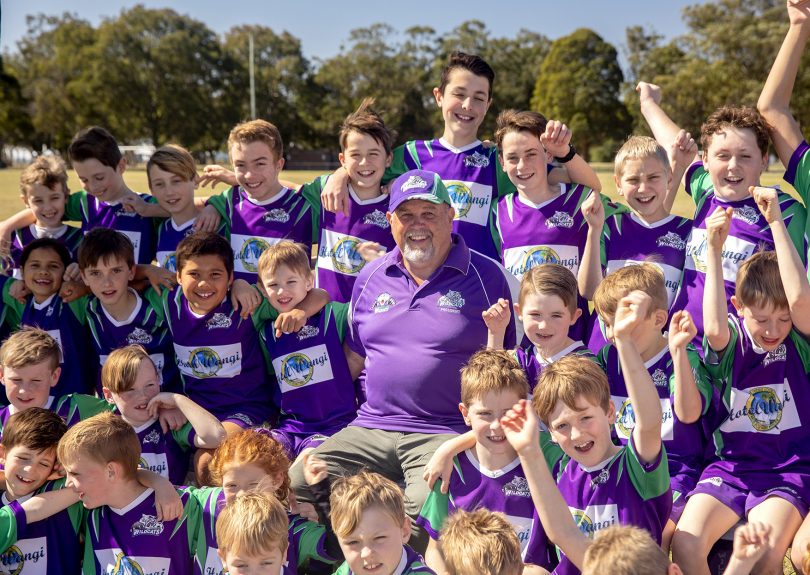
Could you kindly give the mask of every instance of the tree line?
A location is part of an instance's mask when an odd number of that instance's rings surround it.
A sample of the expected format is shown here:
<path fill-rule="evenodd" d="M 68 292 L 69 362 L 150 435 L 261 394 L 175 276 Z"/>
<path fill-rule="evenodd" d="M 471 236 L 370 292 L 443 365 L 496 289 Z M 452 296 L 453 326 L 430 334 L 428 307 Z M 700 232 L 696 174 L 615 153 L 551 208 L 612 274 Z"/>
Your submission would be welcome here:
<path fill-rule="evenodd" d="M 248 36 L 254 36 L 257 115 L 278 125 L 286 145 L 304 149 L 335 148 L 339 122 L 367 96 L 374 96 L 389 126 L 397 132 L 399 141 L 436 135 L 442 122 L 431 91 L 451 50 L 481 54 L 497 72 L 492 105 L 481 134 L 491 136 L 498 111 L 508 108 L 532 109 L 570 124 L 576 146 L 592 160 L 609 160 L 622 140 L 632 132 L 647 133 L 632 86 L 641 79 L 663 85 L 665 109 L 676 122 L 697 134 L 704 118 L 722 104 L 754 104 L 787 26 L 783 0 L 717 0 L 683 9 L 687 34 L 666 41 L 654 28 L 628 27 L 624 47 L 626 70 L 620 66 L 617 49 L 592 30 L 580 29 L 554 40 L 524 28 L 514 38 L 494 38 L 482 21 L 471 20 L 444 34 L 427 25 L 398 30 L 385 23 L 352 30 L 336 57 L 311 61 L 303 56 L 302 41 L 291 34 L 256 25 L 237 26 L 220 37 L 202 22 L 169 9 L 148 9 L 140 4 L 94 26 L 74 14 L 29 16 L 26 35 L 0 61 L 0 143 L 65 150 L 73 134 L 84 125 L 106 125 L 122 142 L 180 143 L 201 156 L 222 149 L 231 126 L 249 117 Z M 803 65 L 792 99 L 799 122 L 810 121 L 810 68 Z M 667 21 L 655 25 L 665 30 Z"/>

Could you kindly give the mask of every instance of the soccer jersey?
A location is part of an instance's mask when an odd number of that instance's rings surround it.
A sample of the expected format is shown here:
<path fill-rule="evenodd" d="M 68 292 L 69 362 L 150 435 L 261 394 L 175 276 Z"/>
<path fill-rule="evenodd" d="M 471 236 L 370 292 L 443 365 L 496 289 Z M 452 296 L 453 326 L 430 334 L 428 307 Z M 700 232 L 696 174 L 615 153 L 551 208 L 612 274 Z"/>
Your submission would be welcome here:
<path fill-rule="evenodd" d="M 387 251 L 392 250 L 395 244 L 386 215 L 388 208 L 389 196 L 385 194 L 366 200 L 361 200 L 349 184 L 349 216 L 340 213 L 333 213 L 324 209 L 321 203 L 320 194 L 327 180 L 327 176 L 323 176 L 303 186 L 300 191 L 313 206 L 313 213 L 319 215 L 313 227 L 316 234 L 312 239 L 318 243 L 318 253 L 316 267 L 316 286 L 328 292 L 333 301 L 348 302 L 357 276 L 367 263 L 356 249 L 361 242 L 377 242 Z"/>
<path fill-rule="evenodd" d="M 142 296 L 130 288 L 136 299 L 136 303 L 129 317 L 119 322 L 110 315 L 99 300 L 94 297 L 90 298 L 87 308 L 87 317 L 95 351 L 98 356 L 99 365 L 103 366 L 112 351 L 123 346 L 137 344 L 143 346 L 156 366 L 161 378 L 161 385 L 164 390 L 179 390 L 179 374 L 174 358 L 174 351 L 171 336 L 164 320 L 164 312 L 161 296 L 151 289 L 147 289 Z"/>
<path fill-rule="evenodd" d="M 104 506 L 90 510 L 86 523 L 83 571 L 84 575 L 109 574 L 142 574 L 178 575 L 199 574 L 203 550 L 196 546 L 200 529 L 201 513 L 199 503 L 186 492 L 179 491 L 183 505 L 183 512 L 180 518 L 172 521 L 159 521 L 156 515 L 154 490 L 148 488 L 125 508 L 119 509 Z"/>
<path fill-rule="evenodd" d="M 171 484 L 178 485 L 184 484 L 189 465 L 189 459 L 194 446 L 194 439 L 196 434 L 190 422 L 186 422 L 180 429 L 164 433 L 159 421 L 156 419 L 134 428 L 141 445 L 141 456 L 138 466 L 149 470 L 168 479 Z"/>
<path fill-rule="evenodd" d="M 500 264 L 468 248 L 460 236 L 453 234 L 450 250 L 445 260 L 426 282 L 417 286 L 406 269 L 398 248 L 366 266 L 355 283 L 350 310 L 348 346 L 356 353 L 365 357 L 366 379 L 365 388 L 367 400 L 360 407 L 354 425 L 391 431 L 430 433 L 465 432 L 466 427 L 458 409 L 460 393 L 460 370 L 473 354 L 486 344 L 488 331 L 480 313 L 502 298 L 513 301 L 510 283 L 515 280 Z M 513 318 L 506 331 L 504 346 L 509 349 L 515 345 L 515 329 Z M 403 353 L 403 342 L 408 342 L 407 353 Z"/>
<path fill-rule="evenodd" d="M 186 237 L 194 232 L 195 217 L 180 225 L 177 225 L 172 218 L 168 218 L 159 225 L 157 232 L 156 261 L 156 265 L 172 272 L 177 272 L 175 253 L 177 245 Z"/>
<path fill-rule="evenodd" d="M 301 434 L 325 433 L 330 435 L 349 424 L 356 417 L 357 405 L 354 385 L 342 345 L 347 323 L 348 304 L 330 303 L 323 310 L 308 319 L 306 323 L 298 333 L 283 334 L 276 339 L 274 323 L 267 321 L 261 331 L 278 383 L 275 396 L 275 403 L 280 406 L 281 412 L 276 429 Z"/>
<path fill-rule="evenodd" d="M 499 254 L 493 241 L 490 229 L 492 213 L 499 198 L 515 189 L 505 172 L 500 167 L 497 151 L 494 147 L 485 147 L 479 140 L 461 148 L 453 147 L 443 139 L 410 141 L 394 150 L 392 166 L 386 171 L 386 181 L 414 169 L 429 170 L 438 173 L 447 187 L 455 213 L 453 231 L 461 235 L 469 247 L 491 258 L 498 258 Z"/>
<path fill-rule="evenodd" d="M 675 379 L 673 359 L 666 344 L 661 351 L 644 363 L 650 375 L 661 403 L 662 415 L 661 437 L 666 450 L 672 489 L 687 494 L 695 485 L 702 470 L 706 444 L 706 437 L 701 420 L 688 424 L 680 421 L 674 411 L 675 395 Z M 603 347 L 597 359 L 607 374 L 613 403 L 616 409 L 615 432 L 622 446 L 628 443 L 635 425 L 635 416 L 619 360 L 618 352 L 613 345 Z M 696 385 L 702 398 L 702 414 L 706 413 L 712 397 L 712 383 L 695 349 L 690 345 L 687 349 L 687 354 Z"/>
<path fill-rule="evenodd" d="M 570 355 L 586 357 L 595 360 L 596 358 L 592 352 L 580 341 L 573 341 L 570 345 L 552 356 L 547 358 L 543 356 L 534 344 L 517 347 L 512 353 L 518 363 L 524 371 L 531 390 L 537 383 L 539 377 L 542 372 L 547 366 L 561 358 Z"/>
<path fill-rule="evenodd" d="M 447 518 L 457 510 L 471 511 L 480 508 L 503 513 L 514 528 L 521 545 L 521 558 L 525 562 L 551 569 L 548 552 L 548 540 L 533 504 L 528 484 L 518 458 L 500 470 L 485 469 L 476 458 L 474 450 L 468 449 L 454 458 L 454 472 L 451 476 L 448 493 L 441 493 L 440 482 L 436 482 L 433 489 L 429 494 L 416 523 L 423 527 L 433 540 L 437 540 Z"/>
<path fill-rule="evenodd" d="M 702 345 L 703 331 L 703 296 L 707 265 L 707 243 L 706 220 L 718 207 L 734 209 L 729 232 L 721 253 L 725 294 L 730 313 L 736 312 L 729 300 L 735 292 L 736 277 L 740 264 L 760 249 L 775 249 L 769 226 L 752 197 L 732 202 L 725 201 L 716 196 L 709 175 L 699 162 L 688 168 L 685 187 L 697 205 L 692 229 L 688 238 L 683 276 L 672 309 L 689 311 L 698 330 L 694 343 L 697 347 Z M 804 234 L 806 219 L 805 207 L 785 193 L 779 192 L 778 197 L 785 224 L 792 240 L 803 260 L 806 253 Z"/>
<path fill-rule="evenodd" d="M 663 447 L 656 460 L 646 465 L 639 460 L 632 438 L 617 454 L 592 468 L 585 468 L 573 460 L 564 461 L 557 484 L 575 522 L 583 534 L 592 539 L 600 530 L 615 525 L 632 525 L 646 529 L 656 542 L 660 543 L 663 529 L 670 515 L 672 501 L 666 453 Z M 561 575 L 578 574 L 580 570 L 560 551 L 560 563 L 554 572 Z"/>
<path fill-rule="evenodd" d="M 802 141 L 792 155 L 790 159 L 786 170 L 784 174 L 784 180 L 793 186 L 806 207 L 810 201 L 810 153 L 810 148 L 806 141 Z M 804 232 L 806 238 L 810 237 L 810 217 L 806 222 Z M 808 245 L 808 256 L 810 256 L 810 245 Z M 808 278 L 810 278 L 810 272 L 808 272 Z"/>
<path fill-rule="evenodd" d="M 149 264 L 153 261 L 155 254 L 155 222 L 150 218 L 143 217 L 134 212 L 127 211 L 122 203 L 106 203 L 81 190 L 70 195 L 66 204 L 64 220 L 82 221 L 82 230 L 84 234 L 97 227 L 111 228 L 127 236 L 134 246 L 136 264 Z M 143 200 L 150 203 L 155 203 L 154 198 L 147 194 L 136 194 Z"/>
<path fill-rule="evenodd" d="M 208 201 L 220 214 L 229 232 L 231 246 L 234 252 L 234 278 L 256 283 L 259 257 L 269 246 L 285 239 L 306 245 L 308 252 L 312 244 L 312 207 L 304 197 L 287 188 L 283 188 L 275 195 L 261 202 L 252 201 L 240 186 L 235 186 L 216 196 L 212 196 Z"/>
<path fill-rule="evenodd" d="M 731 473 L 764 470 L 779 471 L 801 465 L 810 472 L 810 432 L 805 414 L 810 413 L 810 388 L 807 377 L 810 366 L 810 345 L 795 329 L 774 351 L 766 352 L 757 346 L 743 325 L 735 315 L 729 314 L 730 341 L 721 357 L 706 344 L 706 366 L 716 383 L 721 384 L 722 399 L 726 417 L 713 434 L 717 457 L 729 461 Z"/>
<path fill-rule="evenodd" d="M 425 563 L 423 557 L 407 545 L 404 545 L 402 556 L 400 562 L 391 575 L 435 575 L 435 572 L 428 567 Z M 355 573 L 349 568 L 348 563 L 344 562 L 335 573 L 335 575 L 352 575 Z"/>
<path fill-rule="evenodd" d="M 105 400 L 94 396 L 82 394 L 71 394 L 57 399 L 53 409 L 65 422 L 68 427 L 71 427 L 79 422 L 104 412 L 115 412 L 116 408 L 114 404 Z"/>
<path fill-rule="evenodd" d="M 31 498 L 33 494 L 21 497 L 12 502 L 7 501 L 5 492 L 2 496 L 2 504 L 13 512 L 16 519 L 17 529 L 17 541 L 0 554 L 0 572 L 4 575 L 75 575 L 81 571 L 81 550 L 79 536 L 83 527 L 85 511 L 80 501 L 46 519 L 32 523 L 27 522 L 26 514 L 21 504 Z M 49 482 L 39 489 L 37 493 L 52 491 L 63 488 L 65 481 L 62 479 L 55 482 Z"/>
<path fill-rule="evenodd" d="M 181 375 L 186 395 L 221 420 L 235 413 L 244 413 L 262 422 L 270 415 L 271 389 L 266 372 L 257 331 L 251 319 L 243 320 L 233 306 L 228 294 L 218 306 L 203 316 L 199 316 L 191 311 L 180 286 L 171 291 L 165 290 L 163 294 L 163 305 L 173 339 L 176 362 Z"/>
<path fill-rule="evenodd" d="M 13 262 L 14 270 L 13 276 L 19 280 L 21 276 L 20 266 L 22 253 L 25 247 L 34 240 L 41 238 L 53 238 L 62 244 L 67 248 L 70 255 L 71 260 L 75 262 L 79 244 L 83 237 L 82 229 L 62 224 L 59 228 L 53 230 L 41 228 L 32 223 L 31 225 L 17 230 L 13 233 L 10 255 Z"/>

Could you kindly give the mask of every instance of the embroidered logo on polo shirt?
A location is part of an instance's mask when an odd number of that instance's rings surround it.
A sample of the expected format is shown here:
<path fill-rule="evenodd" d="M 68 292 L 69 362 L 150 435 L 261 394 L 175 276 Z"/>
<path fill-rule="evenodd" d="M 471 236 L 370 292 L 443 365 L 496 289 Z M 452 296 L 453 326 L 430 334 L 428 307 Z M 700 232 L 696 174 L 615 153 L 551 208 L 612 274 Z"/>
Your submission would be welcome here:
<path fill-rule="evenodd" d="M 381 313 L 386 312 L 392 307 L 397 304 L 396 302 L 390 293 L 384 292 L 377 297 L 373 304 L 371 309 L 375 313 Z"/>
<path fill-rule="evenodd" d="M 142 345 L 146 345 L 152 342 L 153 338 L 148 332 L 141 328 L 135 328 L 126 338 L 128 344 L 131 345 L 139 344 Z"/>
<path fill-rule="evenodd" d="M 365 215 L 362 220 L 364 224 L 373 225 L 377 226 L 383 229 L 386 229 L 390 227 L 390 225 L 386 218 L 384 213 L 380 210 L 376 209 L 370 213 Z"/>
<path fill-rule="evenodd" d="M 751 225 L 755 225 L 759 220 L 760 216 L 759 211 L 750 206 L 744 206 L 742 207 L 734 208 L 734 212 L 732 218 L 739 219 Z"/>
<path fill-rule="evenodd" d="M 465 157 L 464 164 L 467 167 L 488 167 L 490 163 L 489 158 L 477 151 L 472 154 Z"/>
<path fill-rule="evenodd" d="M 404 192 L 413 189 L 419 188 L 420 189 L 424 189 L 428 187 L 427 181 L 420 176 L 414 175 L 409 177 L 407 181 L 402 185 L 401 190 Z"/>
<path fill-rule="evenodd" d="M 527 480 L 523 477 L 516 476 L 509 482 L 503 486 L 502 490 L 505 496 L 531 497 L 531 495 Z"/>
<path fill-rule="evenodd" d="M 651 378 L 655 386 L 660 387 L 668 387 L 668 379 L 664 371 L 659 368 L 654 371 Z"/>
<path fill-rule="evenodd" d="M 158 444 L 160 440 L 160 434 L 156 430 L 152 430 L 150 433 L 145 436 L 142 442 L 143 445 L 152 444 Z"/>
<path fill-rule="evenodd" d="M 679 250 L 684 250 L 686 246 L 686 243 L 683 238 L 674 232 L 669 232 L 663 236 L 659 237 L 656 241 L 656 245 L 659 247 L 668 247 Z"/>
<path fill-rule="evenodd" d="M 47 308 L 45 316 L 48 317 L 52 316 L 54 312 L 54 308 L 55 309 L 53 305 L 51 305 Z"/>
<path fill-rule="evenodd" d="M 207 330 L 223 328 L 228 328 L 232 326 L 232 321 L 230 317 L 223 313 L 217 311 L 206 323 Z"/>
<path fill-rule="evenodd" d="M 563 211 L 556 211 L 553 216 L 547 219 L 545 223 L 546 227 L 552 228 L 550 227 L 572 228 L 574 224 L 574 220 L 571 215 Z"/>
<path fill-rule="evenodd" d="M 772 363 L 780 361 L 782 362 L 786 361 L 786 347 L 784 343 L 782 343 L 776 348 L 768 353 L 763 360 L 763 366 L 767 366 Z"/>
<path fill-rule="evenodd" d="M 465 300 L 459 292 L 451 290 L 439 298 L 437 303 L 439 308 L 443 311 L 446 311 L 454 313 L 459 313 L 461 309 L 465 304 Z"/>
<path fill-rule="evenodd" d="M 159 521 L 154 515 L 143 514 L 141 518 L 132 525 L 131 530 L 132 536 L 147 535 L 158 536 L 163 532 L 164 528 L 163 522 Z"/>
<path fill-rule="evenodd" d="M 310 325 L 306 325 L 300 329 L 297 335 L 299 341 L 319 335 L 319 327 Z"/>
<path fill-rule="evenodd" d="M 285 210 L 281 208 L 276 208 L 269 211 L 262 217 L 265 222 L 270 222 L 285 223 L 289 221 L 290 217 L 289 213 Z"/>

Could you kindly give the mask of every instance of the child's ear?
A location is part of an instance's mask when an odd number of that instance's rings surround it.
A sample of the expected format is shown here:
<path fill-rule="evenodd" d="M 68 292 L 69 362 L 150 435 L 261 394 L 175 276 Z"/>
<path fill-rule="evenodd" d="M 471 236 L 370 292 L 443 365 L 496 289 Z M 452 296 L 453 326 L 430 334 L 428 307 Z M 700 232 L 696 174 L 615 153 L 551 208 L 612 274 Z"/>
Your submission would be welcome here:
<path fill-rule="evenodd" d="M 620 175 L 618 175 L 614 174 L 613 179 L 619 196 L 624 196 L 621 186 L 621 179 Z"/>
<path fill-rule="evenodd" d="M 314 277 L 312 273 L 310 273 L 307 278 L 305 286 L 307 292 L 311 291 L 312 288 L 313 290 L 314 284 Z"/>
<path fill-rule="evenodd" d="M 438 106 L 441 107 L 443 98 L 443 95 L 441 91 L 438 87 L 434 87 L 432 92 L 435 100 Z"/>
<path fill-rule="evenodd" d="M 663 329 L 667 324 L 668 316 L 668 312 L 663 309 L 659 309 L 654 312 L 654 317 L 655 325 Z"/>
<path fill-rule="evenodd" d="M 408 543 L 411 536 L 411 521 L 410 517 L 406 515 L 405 520 L 403 523 L 401 532 L 402 536 L 402 541 L 403 545 Z"/>
<path fill-rule="evenodd" d="M 29 205 L 27 197 L 25 194 L 21 194 L 19 197 L 25 206 L 28 207 Z"/>
<path fill-rule="evenodd" d="M 736 310 L 739 317 L 742 317 L 743 315 L 744 306 L 742 304 L 738 299 L 736 295 L 732 295 L 730 299 L 730 301 Z"/>
<path fill-rule="evenodd" d="M 701 160 L 703 164 L 704 169 L 707 169 L 708 155 L 708 148 L 704 149 L 701 155 Z"/>
<path fill-rule="evenodd" d="M 573 313 L 571 318 L 570 325 L 574 325 L 578 319 L 579 319 L 582 314 L 582 310 L 579 308 L 577 308 L 574 313 Z"/>
<path fill-rule="evenodd" d="M 104 387 L 102 388 L 104 399 L 109 403 L 110 403 L 114 404 L 114 400 L 112 392 L 108 389 L 108 388 Z"/>
<path fill-rule="evenodd" d="M 469 413 L 468 409 L 463 403 L 459 403 L 458 406 L 463 418 L 466 425 L 470 426 L 471 424 L 469 420 Z"/>
<path fill-rule="evenodd" d="M 521 315 L 520 304 L 518 303 L 513 303 L 513 307 L 515 316 L 516 319 L 522 323 L 522 319 Z"/>
<path fill-rule="evenodd" d="M 611 426 L 615 424 L 616 416 L 616 410 L 614 402 L 610 399 L 608 405 L 608 410 L 606 414 L 608 418 L 609 422 Z"/>
<path fill-rule="evenodd" d="M 136 271 L 136 264 L 133 264 L 130 269 L 129 272 L 128 280 L 131 281 L 134 279 Z"/>
<path fill-rule="evenodd" d="M 1 463 L 4 467 L 5 466 L 6 460 L 6 453 L 5 448 L 1 443 L 0 445 L 0 465 Z"/>
<path fill-rule="evenodd" d="M 393 157 L 392 153 L 389 153 L 386 158 L 385 165 L 385 167 L 390 167 L 392 163 L 393 159 Z"/>
<path fill-rule="evenodd" d="M 119 174 L 123 174 L 126 171 L 127 167 L 127 162 L 125 157 L 122 157 L 118 164 L 116 168 L 116 170 Z"/>
<path fill-rule="evenodd" d="M 56 386 L 59 380 L 61 373 L 61 368 L 62 367 L 58 366 L 52 371 L 51 376 L 51 380 L 50 387 L 52 387 Z"/>
<path fill-rule="evenodd" d="M 222 564 L 226 566 L 227 564 L 226 555 L 221 548 L 217 548 L 217 554 Z"/>
<path fill-rule="evenodd" d="M 344 169 L 345 169 L 345 157 L 343 152 L 340 152 L 338 155 L 339 162 Z"/>

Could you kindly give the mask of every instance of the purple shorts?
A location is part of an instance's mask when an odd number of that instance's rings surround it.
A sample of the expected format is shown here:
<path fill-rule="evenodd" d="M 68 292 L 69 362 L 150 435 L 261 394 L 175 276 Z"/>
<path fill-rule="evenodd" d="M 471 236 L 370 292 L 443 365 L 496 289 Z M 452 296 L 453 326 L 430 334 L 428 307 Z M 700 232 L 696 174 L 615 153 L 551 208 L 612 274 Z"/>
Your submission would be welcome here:
<path fill-rule="evenodd" d="M 678 522 L 682 514 L 685 507 L 688 494 L 693 490 L 697 482 L 697 477 L 687 474 L 682 474 L 672 477 L 670 481 L 673 499 L 673 503 L 670 518 L 674 523 Z"/>
<path fill-rule="evenodd" d="M 750 510 L 770 497 L 780 497 L 795 507 L 803 518 L 807 513 L 810 496 L 810 472 L 803 470 L 793 471 L 777 470 L 747 471 L 742 474 L 737 473 L 733 474 L 729 471 L 730 464 L 726 461 L 715 461 L 705 468 L 698 483 L 689 496 L 699 493 L 710 495 L 728 507 L 741 518 L 747 517 Z"/>
<path fill-rule="evenodd" d="M 272 429 L 269 434 L 283 446 L 288 457 L 293 461 L 306 449 L 318 447 L 332 434 L 313 433 L 315 434 L 298 433 L 287 430 L 276 429 Z"/>

